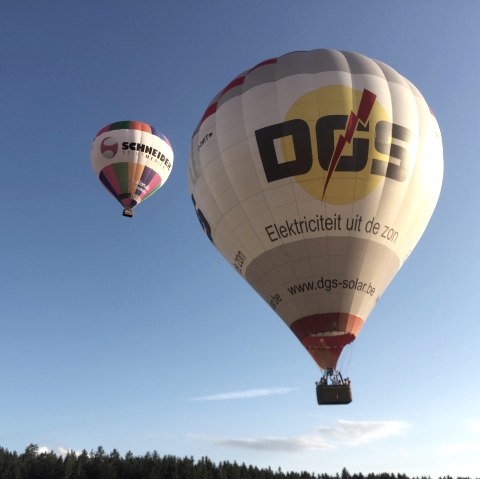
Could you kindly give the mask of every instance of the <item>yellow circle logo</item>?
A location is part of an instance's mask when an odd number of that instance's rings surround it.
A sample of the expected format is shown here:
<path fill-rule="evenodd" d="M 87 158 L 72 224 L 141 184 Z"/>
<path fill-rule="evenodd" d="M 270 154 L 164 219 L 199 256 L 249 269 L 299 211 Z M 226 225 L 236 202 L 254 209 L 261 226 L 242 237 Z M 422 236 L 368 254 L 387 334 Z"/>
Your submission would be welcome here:
<path fill-rule="evenodd" d="M 312 196 L 331 204 L 347 204 L 352 203 L 364 197 L 370 192 L 383 180 L 383 176 L 372 174 L 372 160 L 389 163 L 389 155 L 380 152 L 375 146 L 375 137 L 376 125 L 380 122 L 388 122 L 389 118 L 386 112 L 376 99 L 376 95 L 368 90 L 358 91 L 345 86 L 335 85 L 309 92 L 298 99 L 286 114 L 285 122 L 300 119 L 308 125 L 310 135 L 313 161 L 310 170 L 295 177 L 296 181 Z M 294 141 L 291 136 L 285 136 L 280 141 L 282 156 L 285 162 L 294 161 L 296 157 Z"/>

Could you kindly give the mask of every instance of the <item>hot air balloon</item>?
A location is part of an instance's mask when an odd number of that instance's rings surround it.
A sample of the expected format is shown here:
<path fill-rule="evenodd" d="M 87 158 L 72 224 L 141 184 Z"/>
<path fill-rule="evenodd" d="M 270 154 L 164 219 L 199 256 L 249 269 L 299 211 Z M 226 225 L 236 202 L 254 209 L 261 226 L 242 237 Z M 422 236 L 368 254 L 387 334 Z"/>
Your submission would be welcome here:
<path fill-rule="evenodd" d="M 406 79 L 386 64 L 352 52 L 321 49 L 295 52 L 267 60 L 240 74 L 212 99 L 193 134 L 188 172 L 190 189 L 197 216 L 208 238 L 223 256 L 275 311 L 296 336 L 323 371 L 316 388 L 318 404 L 347 403 L 352 400 L 350 384 L 336 367 L 343 347 L 354 341 L 379 298 L 420 239 L 435 208 L 440 192 L 443 174 L 443 157 L 441 135 L 437 121 L 419 91 Z"/>
<path fill-rule="evenodd" d="M 94 139 L 91 150 L 91 158 L 93 169 L 104 186 L 124 207 L 123 216 L 133 217 L 133 208 L 160 188 L 169 177 L 173 164 L 173 151 L 169 141 L 163 134 L 149 124 L 137 121 L 123 121 L 110 124 L 100 130 Z"/>

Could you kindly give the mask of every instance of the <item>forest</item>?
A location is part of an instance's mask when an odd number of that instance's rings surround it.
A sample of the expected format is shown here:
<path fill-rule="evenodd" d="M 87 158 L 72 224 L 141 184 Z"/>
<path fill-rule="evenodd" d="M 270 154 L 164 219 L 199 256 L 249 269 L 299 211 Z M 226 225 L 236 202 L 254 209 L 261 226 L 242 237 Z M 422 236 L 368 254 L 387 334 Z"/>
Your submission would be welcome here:
<path fill-rule="evenodd" d="M 63 456 L 52 452 L 42 452 L 36 444 L 29 444 L 23 453 L 19 454 L 0 447 L 0 479 L 434 479 L 429 477 L 410 477 L 404 474 L 393 474 L 389 473 L 373 474 L 349 473 L 345 467 L 335 475 L 321 473 L 301 472 L 285 472 L 280 469 L 276 470 L 255 467 L 233 462 L 221 462 L 216 464 L 206 457 L 196 460 L 190 457 L 179 458 L 171 455 L 161 456 L 155 451 L 139 457 L 128 451 L 123 457 L 116 449 L 108 453 L 100 446 L 94 451 L 83 451 L 79 454 L 72 451 Z M 454 479 L 449 476 L 443 476 L 438 479 Z"/>

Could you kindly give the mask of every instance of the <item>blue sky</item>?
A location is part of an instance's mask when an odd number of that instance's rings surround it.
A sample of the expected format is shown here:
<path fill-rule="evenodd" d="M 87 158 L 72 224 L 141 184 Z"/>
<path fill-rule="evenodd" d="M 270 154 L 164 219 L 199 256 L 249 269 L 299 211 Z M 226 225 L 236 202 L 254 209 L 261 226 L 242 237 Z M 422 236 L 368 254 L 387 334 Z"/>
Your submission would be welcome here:
<path fill-rule="evenodd" d="M 355 2 L 310 0 L 173 2 L 112 0 L 75 2 L 31 1 L 3 3 L 0 18 L 0 132 L 3 193 L 0 284 L 0 381 L 0 446 L 21 452 L 30 441 L 53 451 L 103 448 L 142 454 L 148 451 L 241 462 L 266 467 L 334 473 L 345 467 L 351 472 L 403 472 L 410 475 L 478 475 L 480 446 L 479 365 L 477 302 L 479 260 L 478 179 L 480 171 L 475 140 L 480 136 L 478 87 L 480 76 L 479 34 L 480 4 L 475 1 L 416 0 Z M 186 173 L 191 135 L 211 98 L 237 74 L 263 60 L 292 51 L 329 48 L 357 51 L 391 65 L 420 89 L 437 117 L 444 140 L 445 174 L 441 197 L 426 234 L 375 308 L 354 345 L 346 353 L 340 365 L 353 382 L 354 402 L 347 406 L 318 407 L 313 386 L 320 372 L 290 331 L 210 245 L 198 223 L 190 199 Z M 163 189 L 139 207 L 133 220 L 122 218 L 121 208 L 96 179 L 90 164 L 90 146 L 97 131 L 110 122 L 134 118 L 155 125 L 170 139 L 175 153 L 173 172 Z"/>

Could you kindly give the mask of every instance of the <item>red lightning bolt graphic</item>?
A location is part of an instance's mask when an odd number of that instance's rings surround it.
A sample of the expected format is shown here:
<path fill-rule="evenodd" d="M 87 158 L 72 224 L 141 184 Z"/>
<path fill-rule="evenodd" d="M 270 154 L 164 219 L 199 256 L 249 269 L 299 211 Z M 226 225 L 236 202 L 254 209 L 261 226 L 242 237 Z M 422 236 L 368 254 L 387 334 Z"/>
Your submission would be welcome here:
<path fill-rule="evenodd" d="M 376 95 L 364 88 L 357 114 L 355 114 L 352 110 L 349 116 L 347 126 L 344 135 L 340 135 L 339 139 L 329 164 L 328 172 L 323 191 L 322 199 L 324 197 L 328 184 L 332 175 L 336 168 L 338 162 L 346 143 L 351 143 L 352 139 L 357 127 L 359 119 L 362 124 L 366 124 L 376 99 Z"/>

